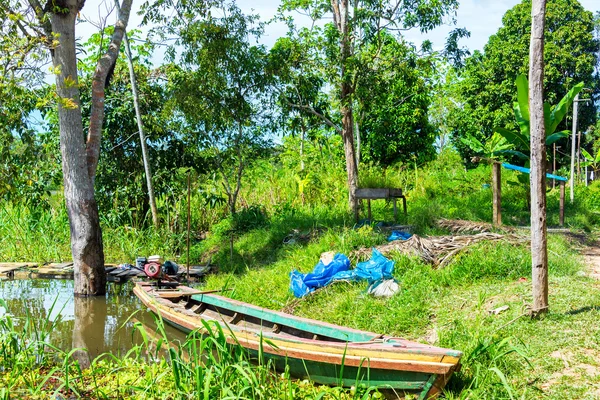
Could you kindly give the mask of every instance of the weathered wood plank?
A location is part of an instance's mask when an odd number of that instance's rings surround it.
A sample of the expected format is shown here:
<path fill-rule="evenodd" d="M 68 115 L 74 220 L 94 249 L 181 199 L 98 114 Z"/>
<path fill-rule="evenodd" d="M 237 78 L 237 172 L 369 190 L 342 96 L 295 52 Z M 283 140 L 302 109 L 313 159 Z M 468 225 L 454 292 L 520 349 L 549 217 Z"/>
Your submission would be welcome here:
<path fill-rule="evenodd" d="M 4 262 L 0 263 L 0 272 L 6 270 L 6 272 L 15 270 L 21 268 L 29 267 L 33 267 L 37 265 L 37 264 L 29 262 Z"/>
<path fill-rule="evenodd" d="M 8 273 L 12 272 L 21 268 L 24 268 L 21 266 L 3 266 L 5 267 L 0 267 L 0 273 Z"/>
<path fill-rule="evenodd" d="M 390 189 L 384 188 L 362 188 L 356 190 L 356 198 L 363 199 L 385 199 L 389 198 L 390 193 Z"/>
<path fill-rule="evenodd" d="M 502 226 L 501 211 L 501 163 L 492 163 L 492 182 L 493 204 L 493 214 L 492 223 L 497 226 Z"/>
<path fill-rule="evenodd" d="M 74 263 L 71 260 L 70 262 L 52 263 L 49 264 L 44 267 L 50 268 L 61 269 L 72 268 Z"/>
<path fill-rule="evenodd" d="M 399 198 L 403 197 L 402 189 L 396 188 L 362 188 L 356 190 L 356 197 L 360 199 L 380 199 Z"/>
<path fill-rule="evenodd" d="M 48 277 L 52 278 L 56 277 L 66 279 L 73 279 L 74 274 L 72 269 L 61 269 L 44 267 L 40 267 L 35 270 L 32 270 L 32 276 L 34 277 L 43 278 Z"/>

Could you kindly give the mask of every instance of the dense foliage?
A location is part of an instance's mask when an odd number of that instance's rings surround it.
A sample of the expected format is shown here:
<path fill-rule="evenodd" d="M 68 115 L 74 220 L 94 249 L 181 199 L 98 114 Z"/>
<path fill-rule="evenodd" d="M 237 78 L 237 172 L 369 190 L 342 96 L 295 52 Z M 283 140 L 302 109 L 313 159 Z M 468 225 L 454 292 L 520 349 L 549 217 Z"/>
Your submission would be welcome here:
<path fill-rule="evenodd" d="M 453 113 L 449 117 L 453 132 L 454 144 L 465 158 L 473 154 L 459 139 L 468 135 L 481 139 L 489 138 L 496 127 L 507 127 L 514 130 L 518 128 L 513 117 L 512 105 L 516 100 L 516 88 L 514 83 L 518 75 L 527 74 L 528 64 L 531 0 L 524 0 L 506 13 L 503 18 L 503 25 L 496 34 L 491 36 L 482 53 L 477 51 L 468 59 L 458 78 L 451 83 L 458 86 Z M 593 14 L 582 7 L 577 1 L 565 0 L 549 0 L 547 7 L 545 50 L 544 56 L 545 66 L 545 97 L 550 104 L 555 104 L 577 83 L 584 82 L 585 87 L 592 89 L 592 96 L 596 96 L 599 90 L 595 68 L 597 63 L 600 46 L 598 39 L 594 37 L 595 23 Z M 580 104 L 579 126 L 584 131 L 596 122 L 596 109 L 595 104 Z M 568 120 L 561 125 L 559 129 L 567 129 Z M 568 144 L 560 142 L 563 148 Z"/>

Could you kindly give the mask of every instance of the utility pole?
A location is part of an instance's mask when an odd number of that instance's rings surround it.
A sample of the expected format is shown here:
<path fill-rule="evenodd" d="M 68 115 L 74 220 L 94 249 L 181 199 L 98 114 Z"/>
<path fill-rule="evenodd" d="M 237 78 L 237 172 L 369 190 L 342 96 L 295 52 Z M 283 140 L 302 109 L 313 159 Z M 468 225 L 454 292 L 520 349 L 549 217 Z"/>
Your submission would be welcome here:
<path fill-rule="evenodd" d="M 556 143 L 554 143 L 553 146 L 553 165 L 552 174 L 555 175 L 556 175 Z M 557 180 L 553 179 L 553 183 L 552 188 L 554 189 L 556 185 L 556 181 Z"/>
<path fill-rule="evenodd" d="M 575 166 L 576 144 L 577 120 L 578 113 L 579 93 L 575 97 L 573 104 L 573 111 L 572 134 L 571 162 L 570 177 L 570 202 L 573 203 L 574 201 L 574 172 Z"/>
<path fill-rule="evenodd" d="M 587 102 L 591 100 L 587 99 L 579 100 L 579 92 L 575 97 L 573 103 L 573 112 L 572 135 L 571 162 L 570 179 L 570 200 L 572 204 L 574 201 L 574 191 L 575 169 L 575 157 L 579 158 L 579 154 L 576 155 L 577 147 L 577 128 L 578 110 L 578 106 L 579 102 Z"/>

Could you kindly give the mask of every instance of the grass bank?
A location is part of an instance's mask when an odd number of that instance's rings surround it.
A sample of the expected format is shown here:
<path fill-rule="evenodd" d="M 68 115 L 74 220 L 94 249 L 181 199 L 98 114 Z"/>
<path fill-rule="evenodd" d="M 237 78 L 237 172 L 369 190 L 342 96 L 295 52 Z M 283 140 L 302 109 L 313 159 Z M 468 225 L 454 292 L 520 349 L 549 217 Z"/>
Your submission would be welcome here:
<path fill-rule="evenodd" d="M 355 230 L 353 217 L 346 209 L 343 168 L 334 163 L 307 163 L 307 171 L 299 172 L 297 165 L 286 161 L 284 152 L 277 160 L 264 160 L 254 166 L 245 179 L 240 199 L 240 210 L 234 217 L 225 215 L 220 209 L 207 207 L 198 193 L 192 197 L 196 211 L 191 254 L 192 263 L 213 263 L 219 272 L 207 278 L 206 288 L 233 288 L 231 296 L 257 305 L 366 330 L 388 333 L 464 351 L 463 368 L 450 382 L 446 398 L 554 398 L 595 398 L 600 396 L 600 332 L 596 323 L 599 317 L 598 282 L 586 277 L 575 243 L 562 236 L 551 235 L 549 243 L 550 277 L 550 312 L 537 322 L 526 318 L 526 306 L 531 303 L 530 256 L 527 246 L 504 243 L 481 243 L 458 255 L 449 265 L 436 271 L 419 259 L 400 254 L 391 254 L 396 263 L 395 276 L 402 290 L 387 301 L 366 296 L 364 283 L 337 283 L 299 301 L 289 293 L 289 274 L 294 268 L 306 272 L 312 269 L 323 251 L 350 253 L 355 249 L 385 243 L 385 235 L 368 225 Z M 419 235 L 435 235 L 447 233 L 434 224 L 439 217 L 491 221 L 491 173 L 488 165 L 466 172 L 454 153 L 444 153 L 435 161 L 416 169 L 400 165 L 384 169 L 372 165 L 361 167 L 367 182 L 376 182 L 383 175 L 386 186 L 403 187 L 408 198 L 409 213 L 398 222 L 412 225 Z M 68 224 L 63 206 L 58 202 L 47 210 L 30 210 L 18 205 L 3 205 L 0 209 L 0 261 L 56 261 L 69 259 Z M 106 260 L 116 262 L 132 261 L 138 255 L 158 254 L 184 263 L 184 234 L 181 221 L 185 203 L 177 202 L 168 220 L 180 221 L 157 229 L 117 223 L 110 219 L 103 219 Z M 163 358 L 160 369 L 152 364 L 106 358 L 103 372 L 115 378 L 98 386 L 113 384 L 120 373 L 133 375 L 130 387 L 148 388 L 149 382 L 161 382 L 170 390 L 179 390 L 174 382 L 178 369 Z M 569 228 L 593 232 L 598 223 L 600 184 L 576 187 L 576 204 L 567 205 L 566 221 Z M 529 222 L 526 189 L 516 184 L 516 172 L 503 171 L 503 218 L 506 225 L 525 225 Z M 325 389 L 270 374 L 264 394 L 253 393 L 250 397 L 272 396 L 288 398 L 317 397 L 325 390 L 327 396 L 354 396 L 338 389 Z M 558 190 L 548 191 L 549 225 L 558 225 Z M 374 219 L 391 221 L 391 204 L 373 202 Z M 265 374 L 264 370 L 246 371 L 238 359 L 230 368 L 251 375 Z M 488 311 L 502 305 L 510 308 L 496 316 Z M 54 387 L 34 381 L 44 394 Z M 52 370 L 45 369 L 36 375 L 45 376 Z"/>
<path fill-rule="evenodd" d="M 554 398 L 595 398 L 599 392 L 590 392 L 600 381 L 600 330 L 595 322 L 600 315 L 598 296 L 600 283 L 585 276 L 581 258 L 574 248 L 577 244 L 562 236 L 551 235 L 549 242 L 550 282 L 550 313 L 537 322 L 527 316 L 527 307 L 531 302 L 531 266 L 528 246 L 503 243 L 483 243 L 476 245 L 457 257 L 445 269 L 435 270 L 418 259 L 401 254 L 392 254 L 396 265 L 394 275 L 401 285 L 401 291 L 388 299 L 377 299 L 365 294 L 366 283 L 336 283 L 300 300 L 295 299 L 289 291 L 289 272 L 296 269 L 306 272 L 312 270 L 321 252 L 333 250 L 348 254 L 356 248 L 378 244 L 385 240 L 380 233 L 368 227 L 357 229 L 331 229 L 306 244 L 283 245 L 273 257 L 273 262 L 210 276 L 206 284 L 207 289 L 233 288 L 228 296 L 276 310 L 284 310 L 293 314 L 375 332 L 383 332 L 465 352 L 463 368 L 453 379 L 448 387 L 447 398 Z M 249 252 L 247 242 L 240 240 L 236 243 L 239 255 Z M 489 311 L 507 305 L 509 310 L 496 315 Z M 248 233 L 253 238 L 262 237 L 259 232 Z"/>
<path fill-rule="evenodd" d="M 256 360 L 252 361 L 244 349 L 228 346 L 223 331 L 211 328 L 213 334 L 205 338 L 191 333 L 184 342 L 171 342 L 166 334 L 162 321 L 157 317 L 157 331 L 149 331 L 139 322 L 135 322 L 136 334 L 142 338 L 140 345 L 133 347 L 125 356 L 117 357 L 112 354 L 104 354 L 91 361 L 85 370 L 80 367 L 82 351 L 77 349 L 67 352 L 58 349 L 45 341 L 58 320 L 35 320 L 29 317 L 17 320 L 8 313 L 0 316 L 0 400 L 31 398 L 36 399 L 76 398 L 97 399 L 324 399 L 378 399 L 383 397 L 375 389 L 364 387 L 347 390 L 339 388 L 317 387 L 306 381 L 293 380 L 287 372 L 278 373 L 268 361 Z M 0 299 L 0 307 L 7 307 Z"/>

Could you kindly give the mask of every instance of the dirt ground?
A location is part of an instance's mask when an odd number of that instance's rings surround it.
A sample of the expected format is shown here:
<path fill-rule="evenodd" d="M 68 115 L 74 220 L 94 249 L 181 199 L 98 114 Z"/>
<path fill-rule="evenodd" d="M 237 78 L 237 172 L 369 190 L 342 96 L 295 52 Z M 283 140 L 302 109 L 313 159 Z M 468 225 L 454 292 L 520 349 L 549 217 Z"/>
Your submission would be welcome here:
<path fill-rule="evenodd" d="M 591 246 L 585 247 L 582 252 L 586 264 L 588 268 L 588 275 L 595 279 L 600 279 L 600 242 L 596 242 Z"/>

